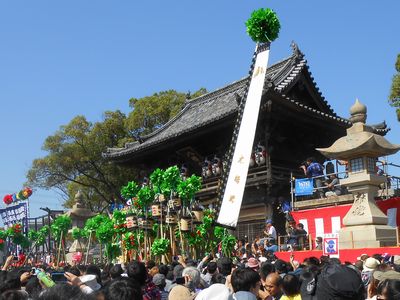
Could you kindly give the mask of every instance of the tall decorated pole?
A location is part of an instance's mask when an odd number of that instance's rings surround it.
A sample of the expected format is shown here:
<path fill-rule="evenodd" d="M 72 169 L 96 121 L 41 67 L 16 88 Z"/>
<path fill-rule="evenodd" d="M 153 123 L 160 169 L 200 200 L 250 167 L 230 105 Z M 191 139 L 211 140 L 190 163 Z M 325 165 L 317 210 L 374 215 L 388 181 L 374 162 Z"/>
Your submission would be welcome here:
<path fill-rule="evenodd" d="M 246 23 L 248 34 L 257 44 L 254 56 L 253 63 L 251 67 L 248 88 L 239 105 L 238 114 L 232 139 L 228 155 L 228 175 L 224 180 L 221 189 L 221 193 L 222 201 L 218 218 L 217 223 L 223 226 L 233 228 L 237 225 L 240 210 L 249 166 L 249 162 L 257 125 L 260 106 L 269 56 L 270 43 L 278 37 L 280 26 L 279 20 L 276 15 L 270 8 L 254 11 Z"/>

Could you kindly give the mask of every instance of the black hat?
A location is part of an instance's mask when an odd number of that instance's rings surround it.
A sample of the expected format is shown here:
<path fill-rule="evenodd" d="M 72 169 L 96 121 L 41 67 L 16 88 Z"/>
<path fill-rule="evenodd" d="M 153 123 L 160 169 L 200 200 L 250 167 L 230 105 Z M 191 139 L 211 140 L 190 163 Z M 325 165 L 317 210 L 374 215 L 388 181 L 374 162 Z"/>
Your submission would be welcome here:
<path fill-rule="evenodd" d="M 364 290 L 364 286 L 360 277 L 355 270 L 343 265 L 335 264 L 327 264 L 323 269 L 321 273 L 318 277 L 318 280 L 316 293 L 317 299 L 323 299 L 358 300 L 365 299 L 363 294 Z"/>

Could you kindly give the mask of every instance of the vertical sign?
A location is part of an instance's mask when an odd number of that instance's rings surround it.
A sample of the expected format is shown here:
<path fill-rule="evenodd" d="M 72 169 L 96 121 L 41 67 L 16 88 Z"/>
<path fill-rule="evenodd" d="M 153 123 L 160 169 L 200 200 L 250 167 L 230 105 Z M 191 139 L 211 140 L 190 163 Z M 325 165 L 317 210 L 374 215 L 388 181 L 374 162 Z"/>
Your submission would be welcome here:
<path fill-rule="evenodd" d="M 232 227 L 236 227 L 240 210 L 246 181 L 248 172 L 250 158 L 255 135 L 264 84 L 269 55 L 269 46 L 262 50 L 257 54 L 246 101 L 239 131 L 237 138 L 231 166 L 226 185 L 226 187 L 222 202 L 220 211 L 217 222 L 222 225 Z"/>
<path fill-rule="evenodd" d="M 24 202 L 4 209 L 0 209 L 0 214 L 4 224 L 5 228 L 6 229 L 17 223 L 20 223 L 23 227 L 23 232 L 27 234 L 28 228 L 28 210 L 27 203 Z"/>
<path fill-rule="evenodd" d="M 329 234 L 324 234 L 323 243 L 323 255 L 327 255 L 331 257 L 334 257 L 339 258 L 339 237 L 338 233 L 333 233 Z"/>

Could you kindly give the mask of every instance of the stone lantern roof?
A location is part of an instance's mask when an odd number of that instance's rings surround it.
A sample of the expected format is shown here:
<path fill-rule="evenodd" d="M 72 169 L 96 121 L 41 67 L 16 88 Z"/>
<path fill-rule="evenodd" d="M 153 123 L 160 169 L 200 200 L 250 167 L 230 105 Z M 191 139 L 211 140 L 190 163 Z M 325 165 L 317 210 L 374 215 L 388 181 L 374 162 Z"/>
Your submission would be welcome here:
<path fill-rule="evenodd" d="M 317 150 L 327 157 L 334 159 L 339 159 L 346 160 L 358 157 L 366 156 L 371 157 L 377 157 L 394 154 L 400 149 L 400 145 L 392 144 L 382 136 L 374 133 L 374 131 L 372 127 L 365 124 L 367 115 L 367 108 L 357 99 L 355 103 L 350 110 L 351 115 L 350 120 L 353 124 L 350 128 L 347 129 L 347 135 L 337 140 L 328 148 L 317 148 Z"/>
<path fill-rule="evenodd" d="M 72 208 L 68 211 L 66 213 L 67 216 L 85 219 L 91 217 L 95 215 L 95 213 L 93 212 L 84 205 L 83 196 L 83 194 L 79 191 L 78 191 L 74 198 L 75 202 L 75 203 Z"/>

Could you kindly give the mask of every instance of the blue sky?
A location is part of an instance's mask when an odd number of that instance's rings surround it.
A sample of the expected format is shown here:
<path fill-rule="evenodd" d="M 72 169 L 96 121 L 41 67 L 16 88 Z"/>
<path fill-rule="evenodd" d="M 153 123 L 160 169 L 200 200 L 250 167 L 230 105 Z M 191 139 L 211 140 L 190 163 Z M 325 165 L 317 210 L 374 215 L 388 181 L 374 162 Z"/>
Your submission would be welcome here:
<path fill-rule="evenodd" d="M 118 109 L 129 113 L 128 98 L 138 98 L 163 90 L 194 91 L 201 87 L 213 90 L 245 76 L 248 70 L 255 45 L 246 34 L 244 23 L 254 9 L 269 7 L 277 12 L 282 26 L 280 36 L 272 45 L 270 64 L 291 55 L 290 42 L 295 40 L 306 57 L 312 73 L 324 96 L 340 116 L 349 117 L 349 108 L 357 97 L 368 107 L 368 123 L 378 123 L 385 120 L 392 129 L 387 138 L 394 143 L 400 143 L 400 124 L 396 120 L 394 111 L 387 102 L 396 57 L 400 50 L 398 23 L 400 1 L 351 1 L 249 1 L 197 1 L 0 1 L 0 101 L 1 107 L 0 196 L 18 191 L 26 180 L 25 175 L 34 159 L 45 155 L 41 148 L 45 138 L 79 114 L 86 116 L 91 122 L 100 120 L 104 111 Z M 30 199 L 32 217 L 41 214 L 39 207 L 46 206 L 53 208 L 61 208 L 61 198 L 54 193 L 38 190 Z M 391 159 L 400 165 L 400 155 L 395 155 Z"/>

